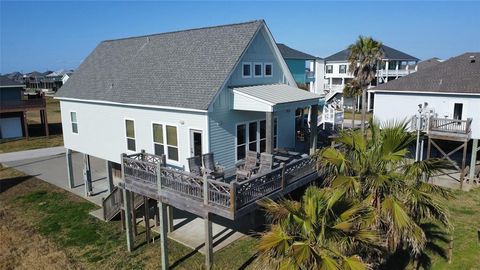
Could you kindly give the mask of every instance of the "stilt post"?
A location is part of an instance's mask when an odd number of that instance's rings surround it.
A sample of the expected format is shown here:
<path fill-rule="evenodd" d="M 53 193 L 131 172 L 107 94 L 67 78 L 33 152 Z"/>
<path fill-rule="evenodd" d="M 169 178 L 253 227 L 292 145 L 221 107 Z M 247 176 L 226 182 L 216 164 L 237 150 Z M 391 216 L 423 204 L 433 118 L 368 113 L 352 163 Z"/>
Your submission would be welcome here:
<path fill-rule="evenodd" d="M 460 188 L 462 191 L 463 185 L 463 184 L 465 176 L 465 170 L 466 160 L 468 141 L 465 141 L 463 144 L 463 149 L 462 162 L 461 167 L 460 184 Z"/>
<path fill-rule="evenodd" d="M 167 207 L 167 217 L 168 221 L 167 225 L 168 229 L 167 227 L 169 233 L 173 232 L 174 228 L 173 219 L 173 206 L 169 205 Z"/>
<path fill-rule="evenodd" d="M 131 192 L 123 188 L 124 208 L 125 222 L 126 236 L 127 244 L 127 248 L 129 252 L 133 251 L 134 245 L 134 239 L 132 227 L 132 217 L 131 215 L 132 211 L 131 196 Z"/>
<path fill-rule="evenodd" d="M 207 213 L 204 219 L 205 231 L 205 265 L 206 269 L 211 269 L 213 262 L 213 242 L 212 229 L 211 214 Z"/>
<path fill-rule="evenodd" d="M 72 189 L 75 187 L 73 169 L 72 154 L 72 150 L 70 149 L 66 149 L 66 156 L 67 170 L 67 174 L 69 186 L 70 189 Z"/>
<path fill-rule="evenodd" d="M 84 166 L 83 173 L 85 188 L 85 192 L 86 196 L 91 196 L 91 194 L 93 190 L 92 186 L 91 169 L 90 157 L 88 154 L 84 154 Z"/>
<path fill-rule="evenodd" d="M 106 163 L 107 180 L 108 182 L 108 190 L 109 194 L 113 192 L 114 187 L 113 180 L 113 172 L 112 168 L 113 166 L 112 162 L 107 160 Z"/>
<path fill-rule="evenodd" d="M 274 145 L 274 116 L 273 112 L 266 112 L 266 153 L 271 154 L 273 153 Z"/>
<path fill-rule="evenodd" d="M 469 178 L 472 182 L 475 176 L 475 171 L 476 163 L 478 148 L 478 139 L 473 139 L 472 142 L 472 149 L 470 163 L 470 164 Z"/>
<path fill-rule="evenodd" d="M 149 198 L 145 196 L 144 197 L 144 216 L 145 230 L 146 242 L 149 243 L 151 239 L 150 228 L 150 213 L 149 202 Z"/>
<path fill-rule="evenodd" d="M 160 218 L 160 236 L 161 254 L 162 270 L 166 270 L 169 268 L 168 255 L 167 235 L 168 231 L 167 216 L 166 204 L 160 201 L 158 201 L 159 214 Z"/>

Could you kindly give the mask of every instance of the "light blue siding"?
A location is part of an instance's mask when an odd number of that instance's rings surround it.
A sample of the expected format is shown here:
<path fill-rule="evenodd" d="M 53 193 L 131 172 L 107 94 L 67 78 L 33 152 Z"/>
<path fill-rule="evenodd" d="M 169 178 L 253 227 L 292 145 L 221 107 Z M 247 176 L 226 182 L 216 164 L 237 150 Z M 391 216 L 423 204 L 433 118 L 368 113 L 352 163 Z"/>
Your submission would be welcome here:
<path fill-rule="evenodd" d="M 305 84 L 306 82 L 306 71 L 305 73 L 306 65 L 306 61 L 302 59 L 287 59 L 285 60 L 290 71 L 295 81 L 300 84 Z"/>
<path fill-rule="evenodd" d="M 233 110 L 233 95 L 232 90 L 228 87 L 235 86 L 261 84 L 282 83 L 284 76 L 283 72 L 280 66 L 266 40 L 265 32 L 261 31 L 253 41 L 240 62 L 240 64 L 233 73 L 228 82 L 226 88 L 222 90 L 211 108 L 209 115 L 209 137 L 210 151 L 215 154 L 215 160 L 227 168 L 233 168 L 236 161 L 236 124 L 258 120 L 262 120 L 266 118 L 266 114 L 261 112 L 239 111 Z M 278 130 L 280 131 L 278 137 L 279 143 L 279 147 L 294 147 L 295 143 L 295 109 L 291 109 L 285 107 L 274 113 L 278 120 Z M 242 78 L 242 62 L 269 62 L 273 64 L 273 77 L 264 78 Z"/>

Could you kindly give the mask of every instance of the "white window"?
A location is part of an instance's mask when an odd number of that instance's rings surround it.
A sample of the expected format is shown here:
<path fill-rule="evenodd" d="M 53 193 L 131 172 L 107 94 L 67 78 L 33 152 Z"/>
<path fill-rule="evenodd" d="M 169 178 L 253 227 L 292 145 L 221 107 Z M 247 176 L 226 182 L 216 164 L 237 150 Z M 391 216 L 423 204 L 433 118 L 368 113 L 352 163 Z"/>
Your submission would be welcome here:
<path fill-rule="evenodd" d="M 264 76 L 267 77 L 271 77 L 273 72 L 272 67 L 272 63 L 265 63 L 264 66 Z"/>
<path fill-rule="evenodd" d="M 263 72 L 262 67 L 263 67 L 262 63 L 254 63 L 254 77 L 261 77 L 263 76 Z"/>
<path fill-rule="evenodd" d="M 237 161 L 245 158 L 247 150 L 259 152 L 261 153 L 266 151 L 266 120 L 261 120 L 257 121 L 253 121 L 248 123 L 238 124 L 236 130 L 236 157 Z M 274 148 L 278 147 L 277 144 L 277 118 L 274 118 Z"/>
<path fill-rule="evenodd" d="M 178 144 L 178 140 L 177 127 L 175 126 L 166 125 L 155 123 L 153 123 L 152 126 L 154 150 L 155 155 L 161 155 L 165 154 L 168 160 L 179 161 Z"/>
<path fill-rule="evenodd" d="M 236 155 L 237 155 L 236 159 L 239 160 L 244 159 L 246 155 L 246 137 L 247 139 L 246 132 L 246 124 L 238 124 L 236 130 Z"/>
<path fill-rule="evenodd" d="M 71 122 L 72 133 L 74 133 L 78 134 L 78 130 L 77 113 L 75 112 L 70 112 Z"/>
<path fill-rule="evenodd" d="M 333 73 L 333 65 L 326 65 L 326 73 Z"/>
<path fill-rule="evenodd" d="M 245 78 L 250 78 L 252 75 L 252 67 L 251 63 L 243 63 L 242 66 L 242 77 Z"/>
<path fill-rule="evenodd" d="M 130 151 L 136 151 L 135 134 L 134 124 L 134 120 L 125 119 L 126 134 L 127 144 L 127 149 Z"/>
<path fill-rule="evenodd" d="M 159 124 L 153 123 L 152 127 L 153 131 L 154 152 L 155 155 L 160 155 L 158 156 L 165 154 L 164 145 L 163 125 Z"/>
<path fill-rule="evenodd" d="M 345 74 L 347 69 L 347 65 L 339 65 L 339 73 L 344 74 Z"/>

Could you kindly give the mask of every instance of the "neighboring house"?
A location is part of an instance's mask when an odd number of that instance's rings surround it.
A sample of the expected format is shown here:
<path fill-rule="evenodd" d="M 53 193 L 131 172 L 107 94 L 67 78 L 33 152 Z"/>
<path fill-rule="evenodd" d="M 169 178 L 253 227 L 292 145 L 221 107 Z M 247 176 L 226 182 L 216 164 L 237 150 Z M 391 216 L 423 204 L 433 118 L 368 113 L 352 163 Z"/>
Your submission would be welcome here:
<path fill-rule="evenodd" d="M 442 60 L 436 57 L 435 57 L 425 60 L 419 62 L 418 65 L 417 69 L 420 70 L 434 66 L 439 63 L 443 62 Z"/>
<path fill-rule="evenodd" d="M 419 59 L 405 53 L 384 45 L 382 45 L 384 56 L 381 62 L 377 66 L 377 72 L 376 79 L 372 82 L 372 86 L 378 85 L 412 73 L 416 71 Z M 346 49 L 325 58 L 325 82 L 324 89 L 326 93 L 326 101 L 328 102 L 333 98 L 342 94 L 344 86 L 351 81 L 354 77 L 352 73 L 348 69 L 349 66 L 348 59 L 350 51 Z M 368 96 L 368 108 L 371 109 L 371 99 L 373 98 L 370 93 Z"/>
<path fill-rule="evenodd" d="M 400 120 L 409 120 L 418 113 L 420 106 L 431 117 L 426 125 L 426 132 L 430 139 L 437 139 L 451 141 L 458 141 L 464 144 L 466 153 L 466 145 L 472 139 L 474 147 L 471 154 L 470 177 L 473 177 L 477 152 L 478 139 L 480 139 L 480 53 L 466 53 L 424 69 L 420 69 L 415 73 L 378 86 L 370 90 L 375 93 L 374 118 L 379 121 Z M 457 166 L 463 171 L 465 164 Z"/>
<path fill-rule="evenodd" d="M 45 107 L 46 106 L 44 98 L 42 97 L 34 99 L 24 99 L 23 93 L 25 86 L 23 83 L 11 80 L 6 76 L 0 76 L 0 139 L 14 138 L 19 137 L 29 137 L 27 121 L 27 111 L 40 111 L 40 118 L 45 126 L 46 135 L 48 136 L 48 128 L 47 117 Z"/>
<path fill-rule="evenodd" d="M 45 92 L 50 91 L 55 92 L 69 79 L 73 72 L 73 70 L 62 70 L 55 71 L 48 71 L 41 73 L 36 71 L 26 74 L 23 79 L 25 83 L 27 89 L 39 91 L 38 90 Z"/>
<path fill-rule="evenodd" d="M 323 91 L 319 86 L 320 84 L 323 88 L 324 67 L 324 63 L 323 59 L 314 56 L 297 50 L 280 43 L 276 43 L 288 67 L 299 87 L 309 90 L 311 92 L 316 93 L 322 95 Z M 320 81 L 321 84 L 318 83 Z"/>

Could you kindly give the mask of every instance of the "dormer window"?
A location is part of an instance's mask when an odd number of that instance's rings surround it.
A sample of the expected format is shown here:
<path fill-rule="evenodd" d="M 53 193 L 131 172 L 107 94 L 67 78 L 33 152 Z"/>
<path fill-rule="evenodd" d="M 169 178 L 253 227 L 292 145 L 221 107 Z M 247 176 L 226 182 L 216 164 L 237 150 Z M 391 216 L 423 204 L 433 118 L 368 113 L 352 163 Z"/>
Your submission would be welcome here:
<path fill-rule="evenodd" d="M 272 63 L 265 63 L 264 66 L 264 76 L 267 77 L 271 77 L 272 75 Z"/>
<path fill-rule="evenodd" d="M 263 73 L 262 75 L 262 63 L 254 63 L 254 77 L 262 77 Z"/>
<path fill-rule="evenodd" d="M 245 78 L 250 78 L 252 76 L 251 67 L 251 63 L 243 63 L 242 68 L 242 77 Z"/>

